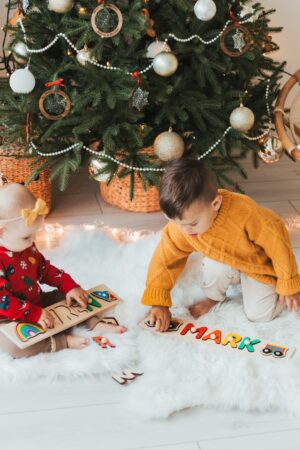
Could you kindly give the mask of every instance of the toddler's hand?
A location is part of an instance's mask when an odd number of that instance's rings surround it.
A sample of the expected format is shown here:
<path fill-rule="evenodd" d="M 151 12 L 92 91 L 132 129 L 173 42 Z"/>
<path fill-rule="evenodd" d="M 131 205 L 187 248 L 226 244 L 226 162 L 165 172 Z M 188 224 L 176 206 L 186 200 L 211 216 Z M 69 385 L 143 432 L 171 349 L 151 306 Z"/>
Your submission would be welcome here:
<path fill-rule="evenodd" d="M 54 328 L 54 318 L 48 310 L 44 309 L 43 309 L 39 320 L 38 322 L 41 326 L 42 328 L 46 330 L 50 328 Z"/>
<path fill-rule="evenodd" d="M 282 304 L 286 303 L 288 311 L 296 311 L 296 312 L 300 310 L 300 292 L 297 293 L 289 296 L 280 296 L 279 298 L 279 302 Z"/>
<path fill-rule="evenodd" d="M 86 291 L 80 287 L 77 287 L 68 292 L 68 294 L 66 296 L 66 300 L 67 306 L 71 306 L 72 302 L 72 300 L 75 300 L 81 307 L 85 309 L 87 305 L 88 299 L 88 295 Z"/>
<path fill-rule="evenodd" d="M 167 331 L 170 324 L 171 316 L 171 314 L 168 307 L 160 306 L 153 306 L 151 310 L 150 319 L 150 325 L 152 326 L 156 325 L 156 331 L 162 332 Z"/>

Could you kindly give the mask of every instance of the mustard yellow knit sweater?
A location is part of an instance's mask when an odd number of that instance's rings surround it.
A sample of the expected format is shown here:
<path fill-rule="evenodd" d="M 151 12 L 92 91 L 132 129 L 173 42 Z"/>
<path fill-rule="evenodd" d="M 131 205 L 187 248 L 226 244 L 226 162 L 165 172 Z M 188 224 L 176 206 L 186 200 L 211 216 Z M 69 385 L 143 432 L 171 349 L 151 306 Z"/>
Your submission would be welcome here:
<path fill-rule="evenodd" d="M 170 292 L 185 266 L 188 256 L 193 252 L 199 252 L 203 255 L 232 267 L 263 283 L 276 285 L 276 293 L 284 295 L 290 295 L 300 291 L 300 277 L 287 230 L 284 223 L 275 213 L 268 209 L 260 206 L 248 196 L 221 189 L 219 191 L 223 198 L 221 207 L 217 216 L 209 230 L 194 237 L 183 232 L 174 222 L 170 222 L 163 230 L 161 240 L 156 249 L 149 266 L 146 289 L 143 296 L 142 303 L 150 306 L 154 305 L 171 306 L 171 297 Z"/>

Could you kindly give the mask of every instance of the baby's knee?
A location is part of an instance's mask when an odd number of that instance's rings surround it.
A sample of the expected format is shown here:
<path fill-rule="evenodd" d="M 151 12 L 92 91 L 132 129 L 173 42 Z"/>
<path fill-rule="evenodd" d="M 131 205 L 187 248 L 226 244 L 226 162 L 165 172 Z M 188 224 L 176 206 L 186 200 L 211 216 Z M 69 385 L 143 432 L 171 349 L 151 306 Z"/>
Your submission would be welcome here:
<path fill-rule="evenodd" d="M 247 317 L 249 321 L 257 323 L 261 323 L 268 322 L 272 321 L 274 318 L 274 308 L 271 308 L 267 310 L 263 311 L 257 311 L 256 309 L 248 308 L 245 312 Z"/>

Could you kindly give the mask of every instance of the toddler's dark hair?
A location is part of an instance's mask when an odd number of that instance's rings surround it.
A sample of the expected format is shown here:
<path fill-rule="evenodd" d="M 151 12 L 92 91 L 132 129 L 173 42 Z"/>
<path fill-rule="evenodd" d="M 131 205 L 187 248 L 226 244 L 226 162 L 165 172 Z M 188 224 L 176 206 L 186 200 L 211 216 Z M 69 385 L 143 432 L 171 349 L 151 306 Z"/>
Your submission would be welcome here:
<path fill-rule="evenodd" d="M 173 161 L 167 165 L 161 181 L 160 196 L 160 206 L 164 213 L 171 219 L 177 218 L 182 219 L 183 211 L 196 201 L 202 201 L 209 204 L 214 199 L 217 194 L 217 182 L 214 174 L 200 161 L 187 158 L 181 158 Z"/>

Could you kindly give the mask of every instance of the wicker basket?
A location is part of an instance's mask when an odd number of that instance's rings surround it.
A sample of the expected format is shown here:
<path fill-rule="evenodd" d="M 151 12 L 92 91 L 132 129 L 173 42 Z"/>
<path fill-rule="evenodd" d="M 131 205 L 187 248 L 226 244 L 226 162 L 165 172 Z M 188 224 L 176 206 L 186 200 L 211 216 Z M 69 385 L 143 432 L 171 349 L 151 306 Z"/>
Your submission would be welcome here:
<path fill-rule="evenodd" d="M 0 172 L 11 182 L 20 183 L 24 184 L 31 175 L 34 168 L 41 165 L 44 161 L 39 161 L 39 164 L 35 163 L 36 157 L 17 158 L 15 157 L 23 154 L 19 144 L 13 144 L 11 145 L 0 146 Z M 32 182 L 28 185 L 28 189 L 33 193 L 35 197 L 42 198 L 46 203 L 50 210 L 51 208 L 51 193 L 50 170 L 47 169 L 41 172 L 37 180 Z"/>
<path fill-rule="evenodd" d="M 105 182 L 100 182 L 100 189 L 102 197 L 106 202 L 127 211 L 144 212 L 154 212 L 160 210 L 159 201 L 159 193 L 156 187 L 152 186 L 145 192 L 141 181 L 138 175 L 135 173 L 134 188 L 134 197 L 132 201 L 130 199 L 130 177 L 120 178 L 116 175 L 108 186 Z"/>

